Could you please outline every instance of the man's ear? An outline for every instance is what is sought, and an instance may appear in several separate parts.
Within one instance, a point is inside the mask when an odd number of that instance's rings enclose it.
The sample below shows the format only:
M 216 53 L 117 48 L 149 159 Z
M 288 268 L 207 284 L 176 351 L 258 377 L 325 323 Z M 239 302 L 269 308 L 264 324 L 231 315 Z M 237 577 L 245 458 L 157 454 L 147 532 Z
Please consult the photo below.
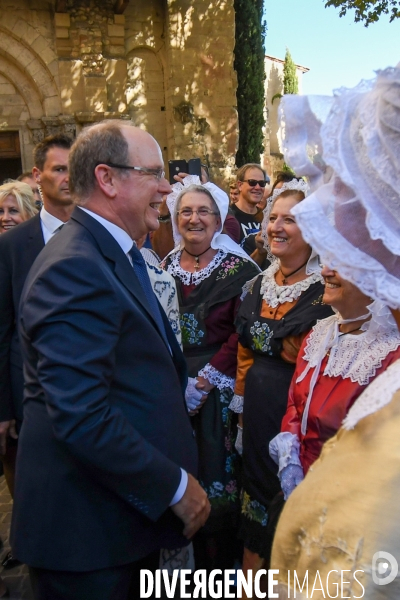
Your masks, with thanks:
M 40 176 L 40 171 L 37 167 L 33 167 L 32 171 L 32 175 L 36 183 L 40 184 L 41 183 Z
M 117 179 L 111 168 L 103 164 L 99 164 L 101 165 L 97 165 L 94 172 L 97 183 L 101 191 L 109 198 L 114 198 L 117 193 L 116 185 Z

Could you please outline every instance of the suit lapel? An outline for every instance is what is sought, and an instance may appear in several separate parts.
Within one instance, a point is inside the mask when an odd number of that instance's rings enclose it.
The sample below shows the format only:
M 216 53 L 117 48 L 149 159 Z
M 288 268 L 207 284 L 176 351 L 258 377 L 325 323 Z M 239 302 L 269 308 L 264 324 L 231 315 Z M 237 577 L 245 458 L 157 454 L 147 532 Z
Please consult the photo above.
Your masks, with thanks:
M 36 257 L 41 251 L 45 246 L 41 224 L 40 215 L 36 214 L 30 221 L 31 226 L 28 237 L 26 247 L 27 245 L 27 255 Z
M 90 231 L 97 243 L 102 254 L 114 264 L 114 273 L 119 280 L 124 286 L 135 298 L 141 304 L 165 343 L 167 343 L 155 320 L 149 307 L 145 294 L 141 285 L 128 258 L 111 234 L 97 221 L 85 212 L 76 207 L 71 218 L 77 221 Z

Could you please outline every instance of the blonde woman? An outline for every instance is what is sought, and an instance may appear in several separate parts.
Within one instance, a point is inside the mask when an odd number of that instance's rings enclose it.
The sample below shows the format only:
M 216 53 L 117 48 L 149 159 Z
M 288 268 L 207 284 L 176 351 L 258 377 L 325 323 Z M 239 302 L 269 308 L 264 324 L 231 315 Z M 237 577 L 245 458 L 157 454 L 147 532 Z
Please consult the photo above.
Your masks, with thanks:
M 26 183 L 12 180 L 0 186 L 0 234 L 9 230 L 32 217 L 37 213 L 37 209 L 31 187 Z

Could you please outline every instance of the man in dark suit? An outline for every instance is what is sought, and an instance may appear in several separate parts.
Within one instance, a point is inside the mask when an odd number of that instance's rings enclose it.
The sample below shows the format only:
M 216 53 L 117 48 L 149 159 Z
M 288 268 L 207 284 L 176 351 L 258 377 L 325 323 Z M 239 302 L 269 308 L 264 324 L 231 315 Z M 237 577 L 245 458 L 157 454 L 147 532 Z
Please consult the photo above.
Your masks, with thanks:
M 185 404 L 186 369 L 184 359 L 166 317 L 150 288 L 146 268 L 133 240 L 158 227 L 158 205 L 171 188 L 164 177 L 162 155 L 158 144 L 149 134 L 120 121 L 108 121 L 83 130 L 70 153 L 70 190 L 77 205 L 69 222 L 45 248 L 32 266 L 21 299 L 20 334 L 25 366 L 24 420 L 20 436 L 11 543 L 17 557 L 29 565 L 36 600 L 126 600 L 136 570 L 158 555 L 159 548 L 180 548 L 205 522 L 210 510 L 206 494 L 194 477 L 197 467 L 196 446 Z
M 68 154 L 73 141 L 68 137 L 62 134 L 47 137 L 35 147 L 33 176 L 41 190 L 43 206 L 39 214 L 0 236 L 0 417 L 0 452 L 9 489 L 13 496 L 17 432 L 20 428 L 22 419 L 23 380 L 22 361 L 16 326 L 20 297 L 27 275 L 35 259 L 47 242 L 69 218 L 72 211 L 73 205 L 68 185 Z M 8 555 L 6 568 L 14 564 Z

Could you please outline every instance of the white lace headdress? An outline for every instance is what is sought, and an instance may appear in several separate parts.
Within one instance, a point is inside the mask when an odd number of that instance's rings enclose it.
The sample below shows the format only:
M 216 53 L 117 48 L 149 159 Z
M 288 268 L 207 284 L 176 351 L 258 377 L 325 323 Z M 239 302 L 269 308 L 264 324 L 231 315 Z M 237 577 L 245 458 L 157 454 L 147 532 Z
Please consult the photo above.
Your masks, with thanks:
M 177 220 L 177 199 L 182 191 L 192 185 L 200 185 L 206 189 L 212 196 L 219 210 L 221 221 L 221 227 L 215 233 L 210 244 L 213 249 L 220 250 L 240 256 L 252 262 L 254 262 L 244 250 L 226 234 L 222 233 L 222 229 L 228 212 L 229 204 L 229 197 L 224 191 L 214 184 L 210 182 L 202 184 L 198 176 L 194 175 L 189 175 L 183 179 L 183 183 L 178 182 L 172 185 L 172 192 L 167 197 L 167 203 L 172 219 L 173 236 L 175 244 L 175 249 L 171 252 L 176 252 L 184 247 L 183 239 L 178 229 Z
M 275 188 L 271 196 L 267 198 L 266 205 L 263 211 L 263 220 L 261 226 L 261 236 L 264 243 L 264 247 L 267 251 L 267 258 L 271 263 L 278 259 L 271 253 L 270 247 L 268 242 L 267 229 L 272 206 L 277 197 L 287 190 L 294 190 L 303 192 L 306 197 L 309 191 L 309 187 L 306 181 L 302 179 L 293 179 L 292 181 L 283 183 L 282 187 L 278 188 Z
M 285 159 L 298 175 L 307 176 L 313 193 L 292 209 L 305 240 L 320 254 L 322 262 L 337 270 L 342 277 L 352 282 L 367 295 L 380 300 L 393 308 L 400 308 L 400 64 L 396 67 L 378 71 L 375 80 L 362 82 L 353 89 L 336 90 L 333 97 L 314 97 L 286 95 L 281 102 L 281 117 L 284 130 L 284 147 Z

